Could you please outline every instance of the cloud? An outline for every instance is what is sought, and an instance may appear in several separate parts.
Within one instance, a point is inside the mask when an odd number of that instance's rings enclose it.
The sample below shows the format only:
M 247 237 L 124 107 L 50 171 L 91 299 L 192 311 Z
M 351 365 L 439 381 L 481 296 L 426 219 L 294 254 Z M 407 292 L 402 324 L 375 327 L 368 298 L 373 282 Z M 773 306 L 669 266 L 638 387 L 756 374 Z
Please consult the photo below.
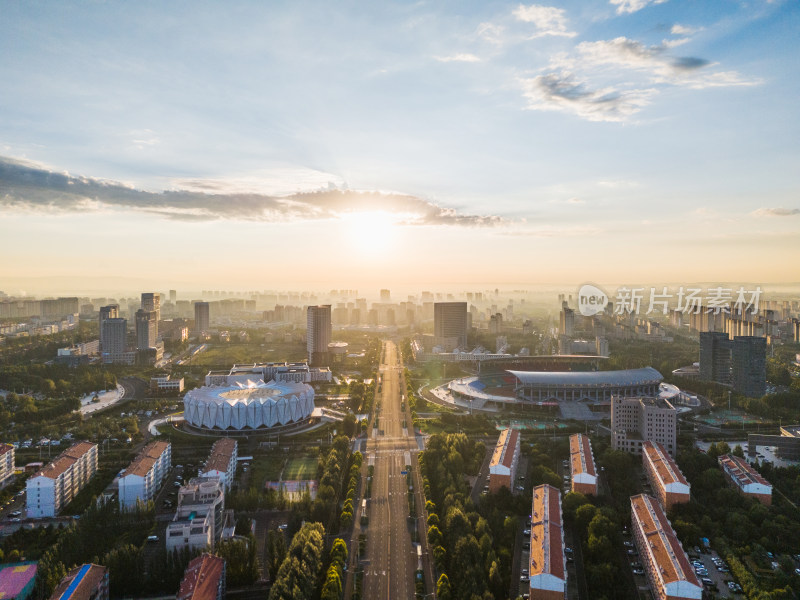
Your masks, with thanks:
M 616 12 L 619 14 L 628 14 L 636 12 L 646 7 L 651 4 L 662 4 L 668 0 L 610 0 L 610 4 L 617 6 Z
M 774 208 L 760 208 L 750 213 L 754 216 L 761 217 L 781 217 L 792 216 L 800 214 L 800 209 L 794 208 L 792 209 L 780 207 Z
M 561 64 L 568 65 L 581 64 L 584 68 L 595 66 L 612 66 L 644 73 L 653 82 L 688 87 L 692 89 L 701 89 L 713 87 L 746 86 L 760 84 L 761 80 L 748 80 L 735 71 L 718 72 L 709 72 L 707 68 L 717 65 L 701 57 L 672 57 L 667 52 L 668 48 L 664 45 L 648 46 L 625 37 L 618 37 L 614 39 L 580 43 L 576 47 L 578 59 L 560 58 Z
M 681 25 L 676 23 L 671 26 L 670 33 L 674 35 L 685 36 L 693 35 L 704 28 L 701 27 L 695 28 Z
M 503 43 L 504 39 L 505 28 L 501 25 L 494 24 L 490 22 L 484 22 L 479 25 L 476 32 L 477 36 L 492 44 L 499 45 Z
M 407 194 L 329 189 L 291 194 L 287 196 L 273 196 L 261 193 L 206 193 L 196 190 L 202 187 L 196 180 L 194 190 L 176 190 L 157 192 L 144 191 L 116 182 L 56 172 L 37 165 L 0 156 L 0 209 L 80 212 L 113 209 L 131 210 L 184 221 L 202 221 L 243 219 L 281 222 L 307 220 L 339 219 L 353 212 L 382 211 L 393 215 L 399 224 L 414 226 L 438 225 L 470 227 L 492 227 L 508 223 L 504 218 L 494 215 L 480 215 L 465 213 L 451 207 L 444 207 L 425 199 Z M 217 183 L 212 181 L 207 189 L 217 189 Z
M 472 63 L 481 61 L 481 59 L 475 55 L 470 53 L 459 53 L 454 55 L 446 56 L 436 56 L 434 57 L 437 61 L 446 63 L 451 62 L 465 62 Z
M 517 20 L 528 23 L 532 23 L 536 27 L 537 31 L 532 37 L 555 36 L 574 37 L 578 34 L 567 30 L 565 10 L 553 7 L 537 5 L 530 5 L 526 6 L 521 4 L 512 12 Z
M 527 108 L 534 110 L 551 110 L 571 113 L 591 121 L 605 121 L 618 122 L 623 121 L 650 103 L 650 98 L 657 92 L 652 89 L 637 89 L 621 90 L 610 87 L 598 89 L 590 89 L 585 82 L 579 81 L 570 73 L 561 71 L 521 80 L 524 95 L 528 101 Z

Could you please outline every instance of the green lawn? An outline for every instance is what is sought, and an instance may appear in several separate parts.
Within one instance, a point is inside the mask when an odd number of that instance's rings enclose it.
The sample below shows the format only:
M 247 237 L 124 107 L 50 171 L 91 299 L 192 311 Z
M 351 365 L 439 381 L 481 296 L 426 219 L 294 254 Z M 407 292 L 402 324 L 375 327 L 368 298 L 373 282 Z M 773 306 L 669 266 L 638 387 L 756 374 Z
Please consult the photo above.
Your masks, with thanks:
M 290 458 L 282 476 L 284 480 L 307 480 L 316 478 L 317 468 L 317 459 L 313 457 Z

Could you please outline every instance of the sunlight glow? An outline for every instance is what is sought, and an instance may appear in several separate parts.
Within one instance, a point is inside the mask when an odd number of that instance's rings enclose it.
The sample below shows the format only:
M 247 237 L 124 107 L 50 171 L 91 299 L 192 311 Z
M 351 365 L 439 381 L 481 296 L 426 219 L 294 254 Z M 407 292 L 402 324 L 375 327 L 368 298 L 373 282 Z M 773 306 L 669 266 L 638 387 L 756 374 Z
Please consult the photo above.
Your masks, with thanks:
M 343 214 L 341 218 L 346 226 L 345 231 L 349 244 L 356 250 L 363 253 L 384 255 L 393 248 L 396 231 L 396 216 L 386 212 L 376 211 L 372 212 L 351 212 Z

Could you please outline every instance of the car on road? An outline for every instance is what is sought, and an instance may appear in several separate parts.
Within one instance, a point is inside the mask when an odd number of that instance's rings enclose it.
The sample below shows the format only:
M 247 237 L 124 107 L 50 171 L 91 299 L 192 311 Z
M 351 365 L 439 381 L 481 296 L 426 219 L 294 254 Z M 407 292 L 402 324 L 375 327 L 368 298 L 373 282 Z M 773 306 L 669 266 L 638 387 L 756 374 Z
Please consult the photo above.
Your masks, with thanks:
M 151 535 L 147 537 L 147 542 L 150 543 L 158 542 L 159 541 L 159 537 L 156 535 Z
M 631 571 L 636 575 L 644 575 L 644 570 L 641 568 L 635 568 Z
M 18 511 L 13 511 L 9 513 L 9 516 L 12 517 L 20 517 L 22 513 L 21 512 L 21 511 L 16 510 Z
M 634 546 L 633 542 L 625 540 L 623 543 L 625 546 L 630 548 Z

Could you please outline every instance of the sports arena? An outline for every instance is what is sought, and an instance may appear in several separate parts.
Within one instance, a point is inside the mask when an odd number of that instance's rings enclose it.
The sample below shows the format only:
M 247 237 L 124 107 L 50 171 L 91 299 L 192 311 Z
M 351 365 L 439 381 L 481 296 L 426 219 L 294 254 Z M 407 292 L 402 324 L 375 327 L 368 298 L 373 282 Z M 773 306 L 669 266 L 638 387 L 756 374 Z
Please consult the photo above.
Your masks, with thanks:
M 651 366 L 637 369 L 606 371 L 523 371 L 509 370 L 501 373 L 456 379 L 432 391 L 440 399 L 450 401 L 461 407 L 473 410 L 496 411 L 506 408 L 523 408 L 527 406 L 539 406 L 559 408 L 565 418 L 590 418 L 610 409 L 611 397 L 658 396 L 663 376 Z
M 266 430 L 299 423 L 309 418 L 314 410 L 314 390 L 310 385 L 303 383 L 270 381 L 269 383 L 249 381 L 245 384 L 239 383 L 229 386 L 206 386 L 189 391 L 184 398 L 184 419 L 186 424 L 199 429 L 219 431 Z

